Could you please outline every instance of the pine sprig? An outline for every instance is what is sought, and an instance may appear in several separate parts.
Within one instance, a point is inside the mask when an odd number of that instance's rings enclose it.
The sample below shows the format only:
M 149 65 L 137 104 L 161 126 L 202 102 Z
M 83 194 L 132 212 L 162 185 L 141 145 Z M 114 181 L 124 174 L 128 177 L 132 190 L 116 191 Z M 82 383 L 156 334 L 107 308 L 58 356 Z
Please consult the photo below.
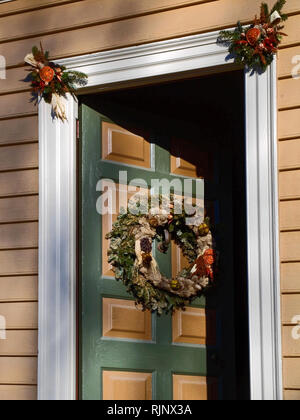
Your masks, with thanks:
M 28 54 L 25 58 L 26 63 L 30 64 L 32 68 L 28 78 L 31 80 L 31 85 L 33 97 L 40 97 L 44 99 L 46 103 L 52 104 L 53 95 L 60 97 L 66 97 L 69 92 L 76 100 L 76 90 L 80 87 L 86 86 L 88 77 L 84 73 L 72 70 L 67 70 L 66 67 L 62 66 L 49 60 L 49 52 L 44 50 L 41 43 L 39 49 L 36 45 L 32 47 L 32 55 Z
M 270 15 L 276 11 L 278 11 L 281 15 L 281 17 L 283 21 L 287 20 L 288 16 L 289 15 L 280 13 L 285 5 L 286 4 L 286 0 L 278 0 L 274 5 L 272 9 L 271 10 Z
M 260 19 L 256 17 L 251 25 L 244 27 L 238 21 L 236 28 L 232 31 L 229 30 L 221 31 L 218 40 L 219 43 L 228 47 L 229 53 L 233 56 L 236 63 L 245 66 L 253 71 L 264 72 L 273 61 L 283 36 L 286 36 L 282 31 L 283 27 L 271 18 L 272 14 L 277 11 L 280 15 L 281 21 L 285 21 L 289 17 L 285 14 L 282 14 L 282 9 L 286 3 L 286 0 L 278 0 L 270 11 L 268 4 L 263 2 L 260 8 Z
M 266 3 L 262 3 L 261 6 L 261 22 L 262 20 L 265 24 L 267 22 L 270 15 L 269 10 L 268 4 Z

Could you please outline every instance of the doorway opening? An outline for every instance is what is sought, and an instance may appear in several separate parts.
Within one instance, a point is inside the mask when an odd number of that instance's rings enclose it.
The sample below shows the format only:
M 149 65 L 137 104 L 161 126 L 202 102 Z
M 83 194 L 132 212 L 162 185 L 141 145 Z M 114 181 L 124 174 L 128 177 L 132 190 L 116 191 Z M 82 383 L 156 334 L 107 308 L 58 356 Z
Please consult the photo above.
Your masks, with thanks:
M 232 71 L 202 77 L 121 89 L 81 97 L 80 116 L 81 121 L 79 218 L 80 286 L 80 396 L 84 399 L 108 399 L 118 389 L 117 399 L 144 399 L 134 384 L 144 381 L 145 399 L 250 399 L 249 348 L 247 281 L 246 191 L 245 166 L 245 96 L 243 71 Z M 124 167 L 131 177 L 145 175 L 146 180 L 159 174 L 205 179 L 205 211 L 216 228 L 220 262 L 218 281 L 214 290 L 197 300 L 186 313 L 187 332 L 181 331 L 181 337 L 174 337 L 174 317 L 151 317 L 151 331 L 148 340 L 132 333 L 130 337 L 120 331 L 138 329 L 131 323 L 131 311 L 125 286 L 116 285 L 105 259 L 104 222 L 95 211 L 96 201 L 100 193 L 96 191 L 96 183 L 103 177 L 114 178 Z M 145 140 L 145 148 L 149 143 L 149 154 L 126 149 L 126 143 L 120 137 L 114 151 L 112 143 L 104 152 L 104 125 L 113 124 Z M 112 308 L 121 306 L 124 317 L 117 333 L 110 332 L 104 324 L 104 316 L 115 316 Z M 173 266 L 178 264 L 171 255 L 161 262 L 163 268 L 172 275 Z M 205 334 L 200 328 L 200 318 L 205 317 Z

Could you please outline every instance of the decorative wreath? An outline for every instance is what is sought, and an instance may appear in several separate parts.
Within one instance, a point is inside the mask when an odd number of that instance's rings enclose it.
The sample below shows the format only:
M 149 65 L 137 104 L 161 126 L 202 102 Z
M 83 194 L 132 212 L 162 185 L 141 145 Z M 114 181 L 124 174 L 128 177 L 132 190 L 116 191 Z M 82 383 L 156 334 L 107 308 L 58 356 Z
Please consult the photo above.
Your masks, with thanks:
M 65 67 L 50 61 L 48 51 L 44 52 L 42 45 L 40 45 L 40 50 L 38 47 L 34 46 L 31 53 L 26 55 L 24 61 L 31 66 L 29 75 L 29 79 L 31 82 L 31 90 L 34 97 L 43 98 L 45 102 L 52 105 L 52 111 L 54 115 L 63 121 L 67 120 L 65 110 L 65 106 L 62 100 L 62 97 L 66 98 L 66 94 L 70 93 L 76 101 L 75 93 L 77 86 L 85 86 L 87 83 L 87 75 L 81 72 L 69 70 Z
M 234 55 L 235 63 L 242 64 L 255 71 L 264 72 L 272 62 L 277 52 L 283 36 L 288 36 L 281 31 L 284 27 L 280 22 L 287 20 L 288 16 L 281 13 L 282 7 L 286 4 L 286 0 L 278 0 L 270 11 L 266 3 L 261 3 L 260 18 L 256 16 L 254 22 L 249 26 L 243 27 L 239 21 L 234 31 L 226 30 L 220 32 L 219 43 L 228 46 L 230 54 Z
M 199 218 L 195 217 L 195 225 L 186 225 L 186 218 L 191 216 L 187 214 L 185 210 L 180 214 L 175 214 L 174 208 L 179 204 L 183 206 L 183 200 L 178 201 L 172 196 L 169 213 L 162 212 L 160 208 L 152 210 L 149 214 L 131 214 L 130 206 L 141 199 L 136 196 L 134 203 L 130 199 L 127 212 L 119 216 L 110 233 L 105 238 L 110 240 L 110 246 L 108 252 L 108 261 L 112 264 L 116 280 L 121 280 L 127 287 L 129 292 L 135 299 L 136 303 L 142 306 L 143 310 L 149 310 L 159 314 L 172 312 L 176 309 L 183 308 L 214 283 L 214 268 L 216 264 L 216 253 L 213 239 L 209 224 L 208 217 L 200 224 L 196 224 Z M 166 253 L 172 239 L 182 250 L 183 254 L 189 261 L 190 267 L 183 270 L 174 278 L 168 278 L 161 273 L 153 254 L 153 240 L 158 242 L 157 248 L 159 252 Z

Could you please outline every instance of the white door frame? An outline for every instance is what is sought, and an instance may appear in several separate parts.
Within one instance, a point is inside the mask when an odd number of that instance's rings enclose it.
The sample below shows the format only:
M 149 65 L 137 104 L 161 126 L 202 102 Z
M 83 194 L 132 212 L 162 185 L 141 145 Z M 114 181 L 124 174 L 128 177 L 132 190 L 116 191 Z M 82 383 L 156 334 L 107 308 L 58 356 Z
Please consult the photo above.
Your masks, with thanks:
M 39 143 L 40 147 L 39 166 L 40 187 L 39 242 L 39 332 L 38 393 L 39 399 L 75 399 L 76 395 L 76 178 L 76 129 L 77 105 L 70 97 L 66 104 L 68 120 L 65 124 L 51 118 L 49 106 L 42 101 L 39 106 Z M 269 400 L 282 399 L 282 375 L 281 360 L 279 246 L 277 174 L 277 140 L 276 61 L 263 75 L 245 75 L 246 104 L 246 143 L 248 251 L 250 354 L 251 399 L 256 400 Z M 187 71 L 215 72 L 214 67 L 230 65 L 231 61 L 227 61 L 227 49 L 217 44 L 218 32 L 215 32 L 165 41 L 62 60 L 67 67 L 85 72 L 89 77 L 88 89 L 98 92 L 105 85 L 120 82 L 141 81 L 145 78 L 157 76 L 162 77 Z

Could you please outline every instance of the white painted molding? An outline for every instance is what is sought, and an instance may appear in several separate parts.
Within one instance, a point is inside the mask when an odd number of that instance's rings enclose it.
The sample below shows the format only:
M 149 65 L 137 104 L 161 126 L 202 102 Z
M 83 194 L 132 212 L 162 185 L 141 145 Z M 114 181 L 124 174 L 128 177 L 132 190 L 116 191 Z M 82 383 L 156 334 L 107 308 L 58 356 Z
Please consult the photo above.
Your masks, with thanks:
M 39 109 L 40 131 L 40 228 L 39 251 L 39 394 L 39 399 L 75 399 L 75 344 L 76 334 L 75 313 L 76 275 L 75 271 L 76 257 L 76 179 L 75 120 L 77 116 L 77 107 L 71 97 L 68 103 L 68 124 L 51 120 L 49 106 L 42 102 Z M 251 398 L 257 400 L 282 399 L 280 321 L 280 310 L 278 220 L 276 110 L 276 67 L 274 63 L 263 76 L 245 74 L 246 98 L 247 186 L 248 218 L 248 255 L 250 344 Z M 67 59 L 59 61 L 70 68 L 86 72 L 89 77 L 88 89 L 99 91 L 103 85 L 119 82 L 134 81 L 145 78 L 179 73 L 192 70 L 204 71 L 212 67 L 225 65 L 233 61 L 226 61 L 227 49 L 216 44 L 218 32 L 210 33 Z
M 248 267 L 248 282 L 250 349 L 251 395 L 253 400 L 275 400 L 282 399 L 282 374 L 281 351 L 280 308 L 279 232 L 278 209 L 277 172 L 277 108 L 276 93 L 277 89 L 276 70 L 276 62 L 262 75 L 254 75 L 246 74 L 246 143 L 247 197 Z
M 225 47 L 216 46 L 216 40 L 218 36 L 218 32 L 211 32 L 213 33 L 204 34 L 148 44 L 105 52 L 93 54 L 60 60 L 60 63 L 66 67 L 85 72 L 89 77 L 89 88 L 101 89 L 101 86 L 107 84 L 141 79 L 149 77 L 160 76 L 181 72 L 208 68 L 226 64 L 225 57 L 227 51 Z
M 76 393 L 75 387 L 76 383 L 76 222 L 76 127 L 77 105 L 70 96 L 66 109 L 68 122 L 64 124 L 60 122 L 52 120 L 50 106 L 41 101 L 39 108 L 39 182 L 40 186 L 39 201 L 39 343 L 38 366 L 38 399 L 43 400 L 70 400 L 75 399 Z

